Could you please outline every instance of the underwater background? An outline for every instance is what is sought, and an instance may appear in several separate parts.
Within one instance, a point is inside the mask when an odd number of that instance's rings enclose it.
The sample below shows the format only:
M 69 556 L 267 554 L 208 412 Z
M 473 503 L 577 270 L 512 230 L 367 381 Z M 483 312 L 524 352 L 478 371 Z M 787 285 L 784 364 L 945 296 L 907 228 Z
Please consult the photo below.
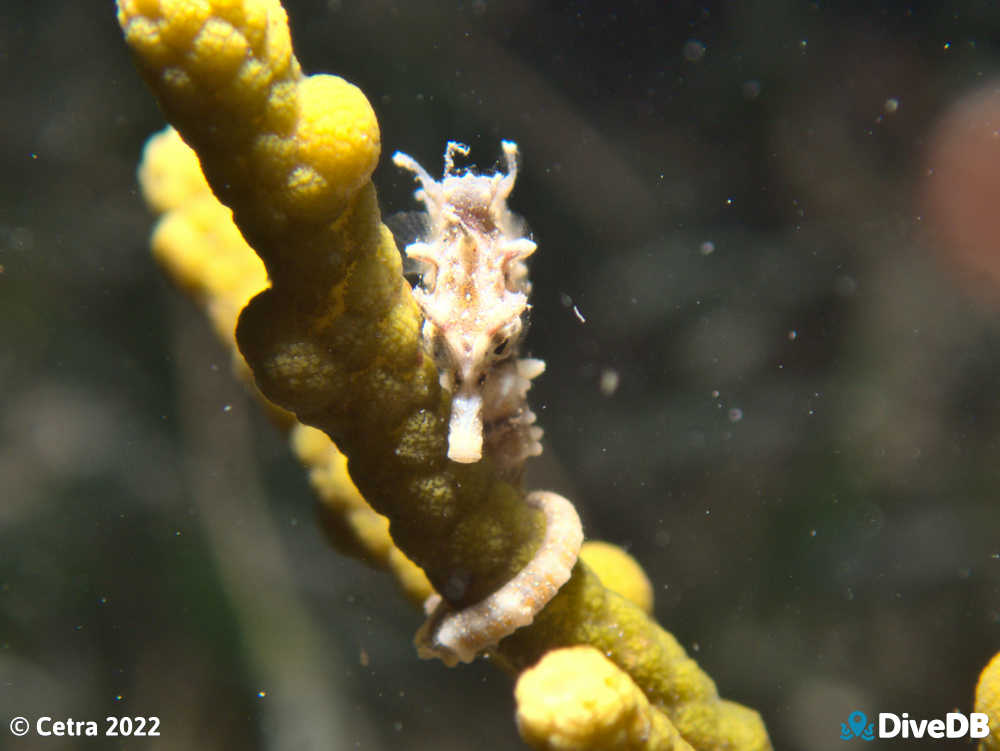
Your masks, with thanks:
M 297 55 L 307 73 L 336 72 L 364 89 L 380 118 L 384 158 L 374 177 L 385 214 L 414 210 L 413 179 L 385 158 L 401 149 L 436 173 L 447 139 L 471 145 L 470 164 L 497 165 L 502 138 L 518 142 L 523 164 L 511 202 L 534 231 L 530 354 L 548 361 L 530 396 L 545 432 L 545 455 L 529 464 L 527 485 L 555 489 L 575 501 L 589 536 L 622 544 L 643 564 L 655 587 L 657 618 L 716 681 L 722 695 L 761 711 L 776 749 L 841 749 L 840 725 L 854 709 L 932 718 L 969 710 L 977 673 L 1000 647 L 1000 11 L 986 2 L 444 2 L 286 0 Z M 86 742 L 9 736 L 6 723 L 15 715 L 102 720 L 106 715 L 159 716 L 161 737 L 121 746 L 183 749 L 519 749 L 510 679 L 482 661 L 456 670 L 418 660 L 411 641 L 420 620 L 387 578 L 331 551 L 316 523 L 307 477 L 231 373 L 229 357 L 192 305 L 163 279 L 147 248 L 153 220 L 137 191 L 135 171 L 143 141 L 165 121 L 133 67 L 108 1 L 5 3 L 0 33 L 4 114 L 0 126 L 0 577 L 0 747 L 42 748 Z

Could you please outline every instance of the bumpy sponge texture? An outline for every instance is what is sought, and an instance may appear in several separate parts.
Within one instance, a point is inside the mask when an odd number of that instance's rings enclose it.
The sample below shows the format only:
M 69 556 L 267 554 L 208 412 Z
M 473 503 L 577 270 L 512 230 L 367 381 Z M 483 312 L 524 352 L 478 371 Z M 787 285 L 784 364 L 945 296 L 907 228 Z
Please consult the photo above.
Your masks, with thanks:
M 980 751 L 1000 751 L 1000 695 L 1000 652 L 994 656 L 983 670 L 976 687 L 974 707 L 975 711 L 987 714 L 990 718 L 990 733 L 979 745 Z
M 628 676 L 591 646 L 579 646 L 550 651 L 536 666 L 522 672 L 516 685 L 517 721 L 520 734 L 532 747 L 544 751 L 694 751 L 664 714 L 651 706 L 642 692 Z
M 599 578 L 602 584 L 610 590 L 619 594 L 636 605 L 648 614 L 652 613 L 654 599 L 652 585 L 642 568 L 634 558 L 618 546 L 602 541 L 586 541 L 582 547 L 580 557 Z
M 153 253 L 169 275 L 209 316 L 220 340 L 232 351 L 235 370 L 248 382 L 253 382 L 251 372 L 236 347 L 235 328 L 240 310 L 269 284 L 263 264 L 233 224 L 231 211 L 217 201 L 204 178 L 195 152 L 186 145 L 172 127 L 149 138 L 139 170 L 139 179 L 144 197 L 152 210 L 162 214 L 153 235 Z M 409 560 L 394 544 L 390 536 L 388 519 L 376 513 L 364 500 L 348 475 L 346 458 L 323 432 L 303 425 L 257 392 L 277 423 L 290 430 L 293 451 L 309 472 L 310 480 L 319 500 L 319 517 L 331 541 L 341 552 L 362 559 L 374 567 L 389 570 L 408 598 L 419 606 L 433 591 L 422 570 Z

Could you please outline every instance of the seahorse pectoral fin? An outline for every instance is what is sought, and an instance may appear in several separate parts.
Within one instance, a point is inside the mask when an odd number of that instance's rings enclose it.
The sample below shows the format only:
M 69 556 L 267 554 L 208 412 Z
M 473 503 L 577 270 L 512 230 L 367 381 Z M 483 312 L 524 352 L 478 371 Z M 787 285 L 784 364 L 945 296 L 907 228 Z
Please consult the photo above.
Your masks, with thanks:
M 516 365 L 518 375 L 523 378 L 529 380 L 536 378 L 545 371 L 545 361 L 534 358 L 522 358 L 517 360 Z
M 503 254 L 505 260 L 509 261 L 518 260 L 523 260 L 532 254 L 537 248 L 536 243 L 526 238 L 517 238 L 519 239 L 509 240 L 504 242 L 500 245 L 500 249 Z

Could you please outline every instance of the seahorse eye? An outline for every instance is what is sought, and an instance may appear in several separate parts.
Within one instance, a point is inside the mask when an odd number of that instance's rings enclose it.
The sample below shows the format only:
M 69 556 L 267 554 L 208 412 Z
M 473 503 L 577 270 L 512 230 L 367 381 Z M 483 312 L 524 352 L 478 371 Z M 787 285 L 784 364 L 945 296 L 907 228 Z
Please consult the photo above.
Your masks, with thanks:
M 498 341 L 493 350 L 493 354 L 498 357 L 502 357 L 508 352 L 510 341 L 510 337 L 503 337 Z

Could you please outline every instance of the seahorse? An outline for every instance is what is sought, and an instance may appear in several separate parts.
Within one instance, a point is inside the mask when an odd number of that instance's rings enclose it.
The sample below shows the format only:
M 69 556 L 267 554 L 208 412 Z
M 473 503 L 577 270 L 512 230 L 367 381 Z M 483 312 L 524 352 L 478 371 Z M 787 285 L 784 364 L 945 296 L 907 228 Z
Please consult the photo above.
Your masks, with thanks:
M 420 264 L 421 286 L 413 291 L 425 318 L 422 330 L 423 343 L 438 365 L 441 385 L 452 393 L 448 457 L 456 462 L 471 463 L 482 459 L 485 438 L 486 452 L 502 470 L 518 470 L 526 458 L 541 453 L 541 428 L 534 425 L 535 417 L 525 401 L 531 380 L 545 371 L 542 360 L 517 358 L 530 291 L 525 259 L 536 250 L 536 243 L 524 236 L 523 223 L 506 206 L 517 176 L 517 145 L 511 141 L 501 142 L 507 173 L 479 174 L 454 168 L 455 154 L 468 155 L 469 147 L 461 143 L 447 142 L 442 180 L 436 182 L 415 159 L 398 151 L 393 157 L 394 164 L 414 173 L 420 185 L 414 196 L 426 206 L 426 237 L 405 247 L 406 256 Z

